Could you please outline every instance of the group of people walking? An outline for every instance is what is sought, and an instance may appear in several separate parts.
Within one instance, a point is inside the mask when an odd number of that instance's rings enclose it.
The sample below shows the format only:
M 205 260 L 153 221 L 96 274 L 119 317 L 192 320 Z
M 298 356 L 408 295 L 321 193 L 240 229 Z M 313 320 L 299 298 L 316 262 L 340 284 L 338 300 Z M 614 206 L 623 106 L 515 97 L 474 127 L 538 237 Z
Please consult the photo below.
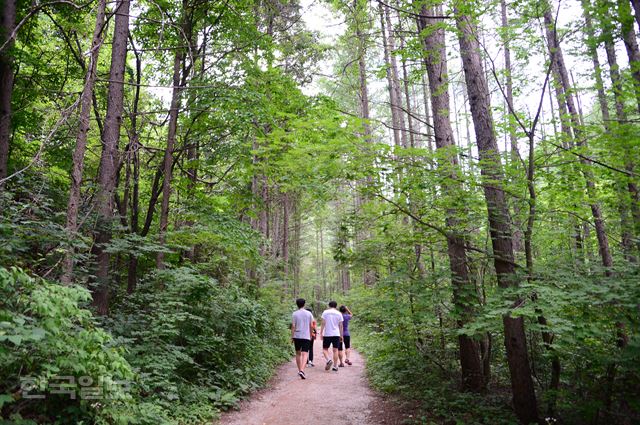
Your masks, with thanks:
M 330 301 L 326 310 L 322 313 L 319 339 L 323 342 L 323 355 L 325 362 L 325 370 L 337 372 L 339 367 L 353 364 L 350 360 L 351 345 L 350 340 L 349 323 L 352 317 L 351 311 L 343 304 L 338 310 L 336 301 Z M 295 301 L 298 308 L 292 315 L 292 322 L 291 326 L 292 340 L 296 353 L 296 363 L 300 379 L 306 379 L 305 370 L 306 366 L 314 367 L 313 360 L 313 343 L 317 336 L 317 323 L 310 308 L 305 308 L 306 299 L 300 298 Z M 332 350 L 331 356 L 328 349 Z

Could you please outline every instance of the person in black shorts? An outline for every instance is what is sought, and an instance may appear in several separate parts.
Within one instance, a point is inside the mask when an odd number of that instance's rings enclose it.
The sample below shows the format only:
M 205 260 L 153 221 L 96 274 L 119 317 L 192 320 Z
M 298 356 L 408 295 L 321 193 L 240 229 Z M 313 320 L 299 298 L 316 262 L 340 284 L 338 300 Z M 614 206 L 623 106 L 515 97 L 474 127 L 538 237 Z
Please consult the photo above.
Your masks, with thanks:
M 296 301 L 298 309 L 292 315 L 292 326 L 291 324 L 292 340 L 296 353 L 296 363 L 298 370 L 298 374 L 301 379 L 307 379 L 304 370 L 306 366 L 310 345 L 312 327 L 313 315 L 304 308 L 305 300 L 299 297 Z
M 323 355 L 326 361 L 325 370 L 333 369 L 334 373 L 338 371 L 337 363 L 338 359 L 338 351 L 342 348 L 343 327 L 342 325 L 343 317 L 337 309 L 337 305 L 336 301 L 329 301 L 329 308 L 322 313 L 322 322 L 320 336 L 323 341 Z M 332 359 L 329 355 L 329 348 L 332 347 L 333 353 Z
M 339 310 L 343 317 L 343 336 L 344 350 L 339 351 L 340 363 L 340 367 L 345 367 L 342 361 L 344 356 L 344 363 L 351 365 L 350 356 L 351 351 L 350 344 L 350 337 L 349 324 L 352 317 L 352 313 L 347 306 L 342 305 Z
M 312 321 L 312 325 L 311 336 L 309 352 L 307 363 L 307 366 L 314 367 L 315 367 L 313 360 L 314 359 L 313 352 L 314 342 L 317 336 L 317 324 L 314 316 Z M 308 307 L 305 309 L 310 312 L 313 316 L 313 311 Z

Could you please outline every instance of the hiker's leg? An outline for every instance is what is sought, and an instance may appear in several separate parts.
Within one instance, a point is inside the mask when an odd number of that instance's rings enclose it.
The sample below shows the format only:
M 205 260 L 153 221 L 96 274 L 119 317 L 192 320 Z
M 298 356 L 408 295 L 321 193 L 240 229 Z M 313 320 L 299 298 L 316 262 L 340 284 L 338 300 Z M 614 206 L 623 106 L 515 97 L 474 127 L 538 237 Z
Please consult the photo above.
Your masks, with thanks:
M 337 347 L 333 347 L 333 356 L 334 368 L 337 364 L 338 360 L 338 349 Z
M 309 362 L 313 362 L 313 351 L 314 339 L 310 340 L 310 347 L 308 355 L 308 360 Z
M 304 371 L 306 367 L 308 356 L 308 352 L 302 351 L 301 354 L 301 362 L 300 370 L 304 372 Z
M 348 335 L 344 336 L 345 358 L 348 363 L 350 360 L 351 349 L 350 344 L 350 337 L 351 336 Z
M 299 371 L 302 370 L 301 367 L 301 351 L 296 351 L 296 364 Z
M 329 352 L 330 341 L 327 340 L 327 338 L 324 338 L 323 341 L 323 356 L 325 360 L 326 361 L 328 361 L 330 359 Z

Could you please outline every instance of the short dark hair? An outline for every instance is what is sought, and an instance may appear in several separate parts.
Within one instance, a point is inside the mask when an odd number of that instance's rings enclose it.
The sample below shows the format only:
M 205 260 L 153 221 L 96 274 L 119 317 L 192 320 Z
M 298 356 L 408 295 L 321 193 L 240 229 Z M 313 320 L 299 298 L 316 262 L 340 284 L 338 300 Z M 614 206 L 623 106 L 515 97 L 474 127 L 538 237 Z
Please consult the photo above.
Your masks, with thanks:
M 343 306 L 340 306 L 339 311 L 342 313 L 346 313 L 347 310 L 345 305 L 341 305 Z
M 338 307 L 337 306 L 337 302 L 335 301 L 331 301 L 328 303 L 329 307 L 334 308 Z
M 301 298 L 299 298 L 295 301 L 299 309 L 300 308 L 304 307 L 305 303 L 306 303 L 305 299 Z

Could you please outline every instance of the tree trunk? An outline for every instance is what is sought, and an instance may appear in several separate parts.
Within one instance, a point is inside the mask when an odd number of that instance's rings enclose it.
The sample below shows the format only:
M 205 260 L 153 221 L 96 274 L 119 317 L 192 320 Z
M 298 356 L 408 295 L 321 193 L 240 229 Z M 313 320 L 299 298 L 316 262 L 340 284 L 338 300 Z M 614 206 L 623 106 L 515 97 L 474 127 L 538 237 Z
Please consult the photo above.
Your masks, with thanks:
M 631 13 L 631 5 L 625 0 L 617 0 L 618 10 L 618 19 L 621 25 L 621 34 L 627 53 L 629 61 L 629 64 L 634 81 L 635 92 L 638 110 L 640 111 L 640 50 L 638 46 L 636 33 L 634 27 L 634 19 Z
M 79 116 L 79 125 L 75 147 L 72 157 L 71 186 L 67 209 L 66 231 L 70 237 L 74 237 L 78 229 L 78 213 L 81 195 L 81 188 L 84 165 L 84 159 L 87 143 L 88 133 L 90 129 L 90 118 L 93 93 L 97 72 L 99 52 L 102 45 L 103 29 L 105 24 L 106 0 L 99 0 L 97 8 L 96 20 L 92 40 L 88 64 L 82 93 L 79 102 L 80 109 Z M 73 260 L 74 248 L 70 246 L 63 261 L 63 274 L 61 278 L 62 282 L 68 284 L 73 281 Z
M 11 104 L 14 81 L 13 59 L 12 57 L 13 41 L 7 42 L 12 35 L 15 27 L 16 15 L 16 0 L 3 0 L 1 3 L 0 18 L 0 46 L 7 44 L 0 52 L 0 191 L 4 185 L 4 180 L 8 174 L 8 166 L 9 150 L 11 134 L 11 115 L 12 113 Z
M 562 51 L 558 41 L 557 33 L 550 5 L 547 2 L 544 19 L 547 35 L 548 52 L 552 60 L 553 73 L 559 95 L 558 102 L 560 108 L 566 105 L 566 111 L 568 111 L 570 123 L 577 147 L 585 147 L 586 143 L 582 136 L 580 120 L 575 103 L 569 78 Z M 580 161 L 583 167 L 583 174 L 585 179 L 587 194 L 595 226 L 601 260 L 607 274 L 611 273 L 613 262 L 609 246 L 604 220 L 599 203 L 596 200 L 596 189 L 590 160 L 582 157 Z
M 509 105 L 513 106 L 513 83 L 511 61 L 511 55 L 509 39 L 509 35 L 507 33 L 503 38 L 504 51 L 505 71 L 506 100 Z M 518 148 L 515 127 L 512 122 L 512 119 L 509 119 L 508 132 L 510 144 L 511 159 L 512 163 L 518 163 Z M 509 27 L 507 8 L 506 0 L 501 0 L 501 22 L 503 31 L 507 31 Z
M 159 243 L 164 246 L 169 218 L 169 205 L 171 190 L 171 185 L 173 162 L 173 153 L 175 145 L 180 102 L 180 96 L 182 91 L 181 82 L 181 67 L 184 54 L 182 50 L 178 49 L 175 54 L 173 72 L 173 85 L 171 103 L 169 114 L 169 123 L 167 141 L 163 164 L 163 172 L 164 176 L 162 188 L 162 199 L 160 216 Z M 157 252 L 156 265 L 158 269 L 164 269 L 164 251 Z
M 640 0 L 630 0 L 635 12 L 635 17 L 636 21 L 640 27 Z
M 459 166 L 454 148 L 455 144 L 449 115 L 450 107 L 449 102 L 447 61 L 444 28 L 438 26 L 438 20 L 428 17 L 435 15 L 435 9 L 423 6 L 421 10 L 420 25 L 421 31 L 431 27 L 423 39 L 424 59 L 428 76 L 434 122 L 436 148 L 448 153 L 448 161 L 440 166 L 442 172 L 450 175 L 452 183 L 443 188 L 444 193 L 455 196 L 456 191 L 460 189 L 456 178 Z M 458 312 L 457 324 L 460 329 L 473 318 L 475 307 L 475 289 L 469 280 L 464 238 L 456 232 L 457 222 L 454 209 L 449 209 L 447 213 L 446 223 L 452 234 L 447 237 L 447 250 L 451 269 L 454 303 Z M 462 334 L 458 337 L 463 389 L 479 392 L 484 388 L 485 382 L 478 344 L 469 336 Z
M 162 199 L 160 216 L 159 239 L 160 245 L 164 245 L 169 219 L 169 211 L 174 153 L 176 138 L 181 95 L 186 83 L 188 71 L 183 67 L 183 63 L 185 56 L 184 48 L 178 48 L 174 56 L 173 73 L 172 81 L 173 85 L 169 116 L 167 142 L 163 163 L 164 175 L 162 190 Z M 183 43 L 187 40 L 191 40 L 192 27 L 188 13 L 188 7 L 187 0 L 183 0 L 183 21 L 181 34 L 184 38 Z M 158 269 L 164 269 L 164 252 L 158 251 L 156 259 L 156 265 Z
M 367 35 L 362 29 L 359 13 L 364 13 L 358 0 L 354 0 L 353 4 L 355 32 L 358 45 L 357 47 L 358 65 L 359 93 L 359 115 L 363 122 L 363 127 L 362 136 L 367 143 L 372 141 L 372 132 L 370 124 L 370 110 L 365 57 L 366 53 Z M 369 286 L 374 284 L 376 280 L 376 272 L 366 265 L 363 272 L 363 281 L 365 285 Z M 368 238 L 368 232 L 362 230 L 358 230 L 355 237 L 357 246 Z M 356 207 L 356 211 L 360 211 L 361 207 L 366 201 L 365 196 L 358 192 L 355 196 Z M 368 183 L 364 180 L 358 182 L 358 186 L 362 186 Z
M 398 83 L 397 78 L 397 67 L 393 66 L 396 62 L 395 57 L 393 54 L 394 47 L 391 43 L 391 36 L 387 36 L 387 27 L 390 23 L 384 5 L 379 1 L 379 9 L 383 48 L 389 96 L 390 107 L 392 119 L 392 129 L 395 146 L 402 146 L 404 134 L 401 123 L 403 123 L 402 114 L 402 109 L 398 106 L 400 101 L 396 87 Z M 390 33 L 393 29 L 389 27 L 388 29 Z
M 415 133 L 412 116 L 413 112 L 411 101 L 409 82 L 409 77 L 408 73 L 406 60 L 403 58 L 401 61 L 401 65 L 403 76 L 403 80 L 405 103 L 406 112 L 408 128 L 408 135 L 409 143 L 408 147 L 414 148 L 417 147 L 415 141 Z M 405 49 L 405 44 L 403 35 L 400 39 L 400 49 L 403 50 Z M 402 26 L 399 27 L 401 34 L 402 32 Z M 399 18 L 399 22 L 401 22 Z
M 96 198 L 96 208 L 98 216 L 94 240 L 94 253 L 97 264 L 96 279 L 97 286 L 93 292 L 93 303 L 96 307 L 98 314 L 107 314 L 109 301 L 109 272 L 110 256 L 104 249 L 111 239 L 111 232 L 113 217 L 113 202 L 119 158 L 119 142 L 123 111 L 124 93 L 124 77 L 127 53 L 127 43 L 129 31 L 129 20 L 130 0 L 120 0 L 116 2 L 115 23 L 111 55 L 111 65 L 109 77 L 109 85 L 107 97 L 107 107 L 102 138 L 102 149 L 98 181 L 98 192 Z
M 513 246 L 507 206 L 502 185 L 504 178 L 491 114 L 490 95 L 483 67 L 476 27 L 471 18 L 456 9 L 456 23 L 459 33 L 460 52 L 463 60 L 463 69 L 469 95 L 470 105 L 476 136 L 484 185 L 484 192 L 487 205 L 489 224 L 494 256 L 494 262 L 498 283 L 501 288 L 517 287 L 519 283 L 514 264 Z M 515 412 L 521 423 L 526 424 L 539 421 L 536 398 L 528 355 L 523 317 L 515 318 L 505 314 L 503 318 L 506 350 L 511 379 Z M 514 308 L 520 303 L 519 299 L 514 301 Z
M 595 32 L 592 21 L 590 6 L 590 0 L 582 0 L 583 13 L 585 21 L 585 28 L 587 48 L 593 64 L 594 70 L 594 75 L 596 86 L 598 100 L 600 107 L 605 129 L 608 131 L 610 118 L 608 105 L 606 97 L 604 84 L 602 76 L 602 71 L 598 55 L 597 48 L 598 44 L 595 37 Z

